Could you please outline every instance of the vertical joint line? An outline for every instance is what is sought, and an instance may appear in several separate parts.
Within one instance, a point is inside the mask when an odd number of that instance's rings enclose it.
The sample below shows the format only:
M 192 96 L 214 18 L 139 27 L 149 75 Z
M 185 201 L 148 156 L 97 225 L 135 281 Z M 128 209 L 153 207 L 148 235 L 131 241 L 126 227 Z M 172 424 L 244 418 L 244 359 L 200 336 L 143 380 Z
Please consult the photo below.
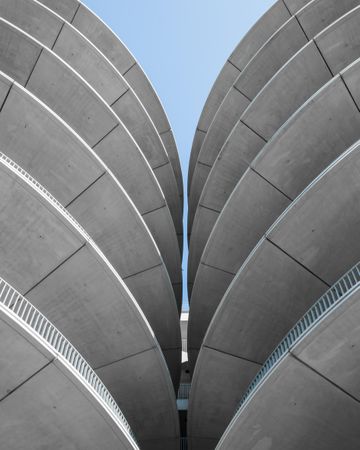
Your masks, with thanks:
M 325 58 L 322 53 L 316 41 L 316 39 L 313 39 L 313 41 L 318 51 L 324 62 L 330 73 L 333 78 L 334 76 L 334 74 L 331 69 Z
M 80 8 L 81 4 L 80 1 L 79 3 L 72 18 L 69 23 L 72 24 L 75 19 L 76 16 Z
M 37 57 L 33 67 L 31 70 L 27 80 L 25 84 L 24 83 L 24 87 L 26 87 L 32 75 L 39 60 L 43 50 L 43 46 L 40 50 L 38 57 Z
M 51 50 L 53 50 L 60 35 L 65 25 L 65 22 L 63 22 L 61 26 L 58 34 L 57 35 L 51 48 Z
M 354 103 L 356 108 L 359 112 L 360 114 L 360 109 L 351 92 L 343 77 L 344 76 L 340 73 L 339 75 L 350 97 Z

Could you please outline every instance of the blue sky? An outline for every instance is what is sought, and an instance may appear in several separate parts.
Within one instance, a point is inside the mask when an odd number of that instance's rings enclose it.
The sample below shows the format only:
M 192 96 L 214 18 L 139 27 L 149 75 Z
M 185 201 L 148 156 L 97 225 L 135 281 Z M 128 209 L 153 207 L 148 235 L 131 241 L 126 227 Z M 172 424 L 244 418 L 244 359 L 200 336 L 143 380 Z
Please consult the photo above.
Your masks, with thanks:
M 274 2 L 274 0 L 83 0 L 87 5 L 108 24 L 128 47 L 142 67 L 154 86 L 163 104 L 175 134 L 182 166 L 185 188 L 187 184 L 187 170 L 192 141 L 198 119 L 209 92 L 226 59 L 242 37 L 249 29 Z M 183 267 L 184 281 L 184 296 L 183 309 L 188 309 L 186 283 L 187 244 L 185 242 Z M 184 226 L 186 231 L 186 204 Z

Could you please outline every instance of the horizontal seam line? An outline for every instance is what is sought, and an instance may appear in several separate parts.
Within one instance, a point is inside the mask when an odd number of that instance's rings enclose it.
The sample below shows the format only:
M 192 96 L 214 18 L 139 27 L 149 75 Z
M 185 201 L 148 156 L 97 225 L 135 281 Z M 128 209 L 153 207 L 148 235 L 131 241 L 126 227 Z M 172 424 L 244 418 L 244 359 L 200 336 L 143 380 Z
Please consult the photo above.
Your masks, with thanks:
M 217 352 L 231 356 L 251 363 L 256 364 L 260 366 L 263 366 L 264 363 L 262 363 L 252 360 L 251 359 L 236 355 L 229 352 L 224 351 L 211 347 L 207 345 L 203 344 L 203 348 L 204 347 Z
M 153 167 L 152 166 L 152 170 L 157 170 L 157 169 L 165 166 L 171 163 L 170 162 L 168 159 L 168 161 L 161 164 L 157 166 Z
M 120 100 L 128 91 L 129 93 L 130 88 L 127 88 L 118 98 L 113 101 L 110 105 L 111 109 L 114 105 L 114 104 L 118 102 L 118 100 Z
M 119 127 L 120 123 L 119 121 L 118 123 L 116 123 L 114 127 L 107 132 L 103 137 L 99 139 L 99 141 L 94 144 L 91 148 L 93 149 L 99 144 L 108 136 L 118 127 Z
M 235 83 L 232 87 L 242 95 L 251 103 L 253 100 L 250 98 L 245 94 L 238 88 L 235 85 Z
M 105 171 L 100 175 L 93 181 L 82 191 L 71 200 L 65 207 L 66 208 L 67 208 L 74 202 L 84 193 L 89 189 L 100 179 L 108 172 Z
M 125 277 L 122 277 L 123 280 L 126 280 L 137 275 L 144 273 L 155 268 L 159 267 L 163 265 L 164 264 L 160 263 L 156 265 L 150 267 L 137 272 L 132 274 Z
M 265 143 L 269 142 L 262 136 L 246 123 L 244 120 L 240 119 L 240 122 L 256 135 L 262 140 L 265 142 L 263 143 Z
M 157 346 L 153 346 L 149 348 L 132 354 L 111 362 L 97 367 L 93 369 L 95 371 L 112 365 L 130 358 L 147 352 L 157 348 Z
M 201 262 L 201 264 L 207 267 L 209 267 L 216 270 L 229 274 L 235 276 L 236 274 L 237 273 L 233 273 L 229 271 L 216 267 L 203 262 Z
M 40 280 L 37 282 L 29 289 L 23 294 L 21 294 L 25 297 L 34 289 L 38 286 L 46 279 L 50 276 L 60 267 L 64 264 L 77 253 L 86 246 L 86 242 L 85 241 L 82 245 L 71 254 L 67 257 L 59 264 L 47 274 Z
M 201 165 L 206 166 L 210 168 L 212 168 L 212 166 L 206 163 L 204 163 L 198 160 L 197 163 Z
M 55 359 L 56 358 L 52 358 L 52 359 L 30 376 L 13 389 L 0 399 L 0 402 L 4 400 L 19 389 L 25 384 L 47 367 L 51 364 L 52 364 Z
M 142 217 L 146 215 L 161 209 L 167 207 L 167 205 L 165 204 L 161 206 L 148 211 L 141 214 Z
M 230 59 L 226 60 L 235 68 L 241 73 L 243 71 L 238 67 L 230 60 Z
M 265 236 L 265 239 L 275 247 L 278 249 L 292 260 L 295 262 L 312 275 L 317 279 L 323 283 L 329 288 L 331 287 L 331 285 L 317 275 L 308 268 L 303 264 L 298 261 L 298 260 L 288 253 L 275 243 L 267 236 Z
M 161 136 L 167 133 L 172 131 L 172 129 L 170 128 L 165 131 L 160 132 L 159 135 Z
M 250 170 L 260 177 L 263 180 L 271 186 L 285 197 L 291 202 L 293 202 L 293 199 L 286 194 L 268 180 L 262 175 L 253 168 L 254 167 L 249 166 Z
M 327 382 L 334 387 L 339 390 L 347 396 L 351 398 L 353 400 L 358 403 L 360 403 L 360 400 L 359 400 L 351 394 L 341 387 L 319 372 L 314 368 L 312 367 L 292 353 L 292 350 L 290 350 L 289 353 L 291 357 L 292 357 L 301 364 L 303 365 L 323 379 Z
M 201 203 L 199 203 L 199 207 L 201 207 L 205 209 L 207 209 L 211 211 L 216 212 L 220 214 L 221 212 L 221 210 L 217 210 L 213 208 L 211 208 Z
M 122 73 L 122 76 L 125 76 L 133 67 L 137 65 L 137 64 L 136 60 L 131 66 Z

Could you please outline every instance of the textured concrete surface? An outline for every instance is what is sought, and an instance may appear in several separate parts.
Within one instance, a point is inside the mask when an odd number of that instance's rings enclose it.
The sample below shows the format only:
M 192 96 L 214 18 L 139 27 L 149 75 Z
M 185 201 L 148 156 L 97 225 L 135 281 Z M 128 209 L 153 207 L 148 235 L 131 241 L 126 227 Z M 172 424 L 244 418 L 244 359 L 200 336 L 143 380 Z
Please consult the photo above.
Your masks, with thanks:
M 79 377 L 60 359 L 55 359 L 55 353 L 49 345 L 34 338 L 33 334 L 18 321 L 16 316 L 12 317 L 2 309 L 0 313 L 0 343 L 2 358 L 7 364 L 1 364 L 0 399 L 0 444 L 2 448 L 17 450 L 21 448 L 43 449 L 48 448 L 66 449 L 75 447 L 81 449 L 134 449 L 138 447 L 128 439 L 126 434 L 114 420 L 99 400 Z
M 150 116 L 165 146 L 171 162 L 177 181 L 180 195 L 182 198 L 182 177 L 180 163 L 175 143 L 169 122 L 158 97 L 150 82 L 139 65 L 126 47 L 114 33 L 93 13 L 82 3 L 75 0 L 70 0 L 62 1 L 60 5 L 57 0 L 40 0 L 40 2 L 58 14 L 65 20 L 69 22 L 93 43 L 111 62 L 127 81 L 136 94 Z
M 339 3 L 335 0 L 323 2 L 318 0 L 311 2 L 294 17 L 285 23 L 266 43 L 258 52 L 240 74 L 227 94 L 215 115 L 199 153 L 198 162 L 203 165 L 212 166 L 219 152 L 231 130 L 240 118 L 243 111 L 241 107 L 242 102 L 233 100 L 234 90 L 251 101 L 285 63 L 312 38 L 322 30 L 359 4 L 358 0 L 348 0 Z M 196 176 L 196 167 L 193 175 L 195 179 L 191 186 L 189 201 L 189 230 L 190 232 L 196 208 L 204 185 L 203 180 Z
M 266 443 L 266 448 L 309 449 L 335 449 L 339 448 L 354 449 L 359 448 L 360 440 L 357 424 L 359 413 L 359 388 L 358 373 L 359 353 L 358 349 L 359 339 L 359 290 L 357 289 L 340 305 L 314 326 L 310 331 L 285 357 L 264 382 L 246 406 L 237 416 L 222 438 L 222 442 L 217 448 L 221 449 L 242 447 L 246 449 Z M 257 434 L 253 433 L 254 422 L 257 426 Z M 271 404 L 271 414 L 268 413 Z
M 202 256 L 192 293 L 189 332 L 189 342 L 192 349 L 198 347 L 214 312 L 228 286 L 225 281 L 230 275 L 234 276 L 260 238 L 277 217 L 291 202 L 322 170 L 351 145 L 360 138 L 360 117 L 358 108 L 354 101 L 358 92 L 357 77 L 359 62 L 344 71 L 341 77 L 337 76 L 321 89 L 288 120 L 262 150 L 245 173 L 233 191 L 221 213 L 211 233 Z M 216 292 L 208 289 L 209 282 L 208 267 L 218 272 L 218 279 L 224 280 L 220 283 L 221 289 Z M 203 315 L 204 304 L 212 305 L 207 311 L 207 316 Z M 349 82 L 345 85 L 344 80 L 351 74 L 354 83 Z M 193 331 L 198 336 L 192 341 L 191 335 Z
M 153 233 L 170 273 L 177 271 L 177 281 L 181 281 L 180 255 L 176 248 L 176 233 L 169 213 L 166 219 L 167 204 L 156 178 L 143 154 L 129 133 L 111 109 L 82 78 L 51 51 L 43 48 L 29 36 L 5 21 L 0 20 L 0 32 L 4 46 L 0 56 L 2 70 L 23 85 L 68 123 L 104 161 L 119 180 L 141 214 L 152 232 L 156 227 L 169 228 L 164 234 Z M 12 57 L 13 52 L 17 53 L 19 61 Z M 152 214 L 151 220 L 147 221 L 150 210 Z
M 281 27 L 291 16 L 283 1 L 279 0 L 265 13 L 240 42 L 229 57 L 214 84 L 207 99 L 200 117 L 194 139 L 190 157 L 188 180 L 188 190 L 190 190 L 193 174 L 203 140 L 220 105 L 229 90 L 239 74 L 255 54 L 277 29 Z
M 15 172 L 2 164 L 0 178 L 2 195 L 0 220 L 3 225 L 0 238 L 2 243 L 0 271 L 6 280 L 29 299 L 73 344 L 96 371 L 106 373 L 107 377 L 121 381 L 110 389 L 125 415 L 129 412 L 129 422 L 139 439 L 178 438 L 178 421 L 174 391 L 169 372 L 153 333 L 142 312 L 124 283 L 104 257 L 70 218 L 58 209 Z M 141 389 L 158 392 L 155 399 L 151 395 L 136 397 Z M 152 414 L 154 408 L 163 412 L 160 430 L 157 417 Z M 131 416 L 135 402 L 144 415 Z M 151 353 L 151 371 L 143 370 Z M 129 369 L 132 365 L 138 376 L 129 376 Z
M 318 298 L 324 292 L 345 272 L 357 262 L 360 248 L 356 238 L 358 228 L 359 206 L 357 200 L 360 188 L 358 177 L 360 165 L 360 147 L 357 143 L 325 170 L 292 204 L 266 234 L 238 272 L 216 311 L 203 342 L 196 366 L 193 381 L 195 388 L 191 393 L 189 405 L 189 429 L 194 436 L 214 438 L 217 421 L 218 439 L 231 416 L 227 404 L 215 403 L 213 398 L 225 398 L 231 394 L 240 399 L 246 391 L 239 385 L 239 378 L 246 388 L 253 376 L 247 367 L 251 363 L 261 365 L 284 336 Z M 236 370 L 241 362 L 246 366 L 242 369 Z M 238 377 L 233 377 L 234 370 Z
M 158 249 L 143 220 L 125 192 L 108 169 L 88 146 L 54 114 L 23 88 L 15 83 L 9 91 L 0 113 L 0 142 L 5 154 L 27 171 L 60 201 L 92 237 L 123 279 L 139 303 L 151 325 L 162 348 L 178 354 L 177 363 L 173 358 L 169 367 L 176 386 L 180 375 L 180 330 L 178 324 L 178 314 L 174 294 L 168 274 Z M 157 313 L 162 310 L 162 317 Z

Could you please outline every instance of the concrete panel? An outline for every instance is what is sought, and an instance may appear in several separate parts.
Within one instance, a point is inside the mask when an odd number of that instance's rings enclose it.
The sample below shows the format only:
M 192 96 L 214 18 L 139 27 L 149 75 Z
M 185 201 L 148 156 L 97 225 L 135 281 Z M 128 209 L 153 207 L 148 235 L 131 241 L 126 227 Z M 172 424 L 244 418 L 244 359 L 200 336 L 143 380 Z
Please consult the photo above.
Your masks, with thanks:
M 117 36 L 98 18 L 84 5 L 79 3 L 79 7 L 73 20 L 72 25 L 88 38 L 114 65 L 125 78 L 138 97 L 153 121 L 157 130 L 160 135 L 170 130 L 170 125 L 159 99 L 153 87 L 141 68 L 136 62 L 134 58 Z M 166 145 L 166 140 L 163 141 L 172 162 L 178 158 L 176 149 Z M 181 169 L 179 163 L 174 163 L 173 168 L 177 178 L 181 178 Z M 183 192 L 179 184 L 179 193 Z M 53 0 L 44 0 L 47 2 Z
M 79 6 L 78 0 L 63 0 L 60 2 L 57 0 L 40 0 L 38 1 L 54 11 L 62 17 L 67 21 L 70 22 L 72 21 L 77 10 Z
M 1 164 L 0 168 L 1 198 L 0 221 L 2 225 L 0 229 L 1 253 L 1 274 L 23 294 L 50 271 L 56 268 L 58 264 L 64 261 L 76 251 L 82 243 L 82 239 L 74 233 L 69 232 L 69 225 L 63 220 L 54 220 L 54 212 L 45 208 L 39 199 L 27 192 L 27 187 L 17 181 L 15 177 Z
M 99 376 L 112 393 L 115 399 L 124 413 L 135 435 L 140 437 L 153 435 L 155 429 L 157 432 L 157 436 L 154 435 L 154 439 L 160 439 L 173 438 L 178 434 L 177 421 L 177 411 L 174 403 L 171 409 L 164 393 L 164 383 L 160 383 L 158 378 L 159 374 L 157 369 L 159 356 L 155 350 L 149 350 L 130 359 L 124 359 L 116 362 L 108 366 L 97 369 L 96 371 Z M 127 379 L 130 386 L 137 385 L 137 394 L 143 400 L 140 402 L 134 401 L 133 391 L 127 385 Z M 123 373 L 123 377 L 120 383 L 117 374 Z M 177 449 L 180 444 L 177 443 L 178 446 L 174 445 L 170 448 Z M 168 392 L 167 395 L 174 395 L 174 392 Z M 138 417 L 143 417 L 141 423 Z M 156 410 L 153 408 L 156 403 Z
M 267 82 L 283 65 L 286 61 L 308 42 L 308 40 L 295 17 L 288 20 L 263 46 L 252 60 L 241 73 L 234 85 L 241 92 L 249 98 L 253 99 L 260 90 Z
M 292 18 L 287 21 L 263 46 L 239 75 L 233 86 L 226 95 L 215 115 L 201 149 L 199 153 L 198 161 L 212 165 L 226 140 L 231 130 L 238 120 L 245 109 L 239 106 L 235 109 L 236 102 L 229 102 L 235 89 L 246 99 L 248 104 L 280 68 L 284 65 L 286 61 L 308 42 L 308 40 L 296 19 Z M 203 188 L 204 183 L 197 182 L 196 171 L 195 167 L 194 176 L 194 181 L 192 182 L 189 202 L 190 208 L 190 220 L 194 216 L 199 197 Z M 219 133 L 218 127 L 224 126 L 221 124 L 229 124 L 224 133 Z M 215 141 L 214 147 L 208 147 L 207 142 Z M 210 137 L 213 132 L 217 137 Z
M 360 38 L 357 31 L 358 29 L 360 18 L 360 7 L 356 8 L 338 20 L 321 33 L 319 36 L 315 37 L 315 41 L 333 73 L 337 73 L 353 61 L 359 57 L 360 51 Z
M 162 395 L 157 397 L 159 404 L 167 403 L 169 410 L 175 409 L 175 398 L 169 372 L 152 331 L 139 307 L 121 279 L 88 237 L 60 207 L 51 202 L 46 194 L 41 194 L 34 189 L 31 180 L 26 181 L 19 176 L 16 168 L 11 169 L 3 163 L 2 206 L 1 211 L 6 212 L 6 199 L 12 198 L 12 211 L 8 211 L 3 222 L 8 230 L 7 240 L 2 238 L 1 254 L 7 257 L 1 258 L 1 273 L 7 272 L 8 279 L 15 279 L 19 271 L 14 244 L 21 245 L 22 256 L 31 252 L 31 257 L 27 261 L 27 277 L 32 276 L 31 285 L 26 294 L 52 321 L 57 328 L 73 341 L 76 348 L 84 350 L 83 355 L 93 367 L 111 363 L 123 358 L 130 360 L 134 355 L 140 355 L 150 349 L 155 350 L 157 357 L 151 375 L 157 382 Z M 61 256 L 66 250 L 66 243 L 72 240 L 76 242 L 76 247 L 65 259 Z M 158 438 L 159 430 L 153 429 L 153 434 L 142 433 L 144 439 Z M 57 247 L 56 235 L 53 240 L 49 233 L 61 233 L 61 249 Z M 30 223 L 30 231 L 16 226 L 26 221 Z M 135 388 L 131 393 L 132 403 L 138 394 Z M 169 420 L 173 420 L 173 428 L 177 430 L 178 424 L 172 415 Z M 114 375 L 118 380 L 124 378 L 120 370 Z M 37 272 L 48 261 L 47 271 Z M 36 202 L 35 214 L 28 209 Z M 137 420 L 142 424 L 145 418 L 138 416 Z M 21 198 L 17 199 L 16 194 L 22 189 Z M 16 288 L 21 285 L 22 279 L 16 282 Z M 129 393 L 132 381 L 127 380 Z M 139 365 L 137 371 L 141 366 L 141 357 L 137 359 Z M 157 409 L 155 400 L 151 407 Z M 4 182 L 10 178 L 7 188 Z M 15 234 L 16 230 L 21 234 L 21 238 Z M 176 430 L 174 438 L 179 435 Z M 12 240 L 8 237 L 12 232 Z
M 358 420 L 360 409 L 359 403 L 355 401 L 346 394 L 319 375 L 292 357 L 287 357 L 270 376 L 236 420 L 226 432 L 217 448 L 222 450 L 227 449 L 241 448 L 245 450 L 257 448 L 299 450 L 305 448 L 309 450 L 332 450 L 343 448 L 354 450 L 359 447 L 360 439 Z M 271 404 L 271 414 L 269 407 Z
M 359 0 L 343 0 L 340 2 L 336 0 L 314 0 L 309 3 L 297 13 L 297 18 L 307 36 L 313 37 L 330 25 L 337 19 L 359 5 Z
M 360 116 L 357 108 L 342 81 L 340 77 L 336 77 L 322 89 L 301 108 L 295 114 L 279 131 L 253 162 L 252 167 L 272 184 L 293 199 L 304 189 L 306 185 L 340 154 L 360 138 Z
M 107 423 L 101 413 L 94 408 L 89 400 L 74 383 L 75 379 L 68 372 L 67 376 L 52 363 L 31 378 L 10 395 L 1 401 L 0 416 L 1 429 L 0 438 L 0 447 L 12 450 L 30 448 L 37 450 L 48 448 L 55 448 L 61 450 L 77 448 L 82 449 L 96 449 L 100 448 L 108 450 L 135 448 L 123 437 L 123 443 Z
M 0 3 L 0 16 L 15 25 L 24 30 L 47 47 L 52 48 L 53 45 L 61 29 L 63 22 L 60 17 L 57 16 L 40 4 L 32 1 L 20 0 L 2 0 Z
M 359 305 L 359 289 L 349 296 L 345 301 L 320 322 L 316 325 L 315 329 L 298 344 L 292 351 L 295 356 L 309 366 L 343 389 L 358 400 L 360 399 L 360 388 L 358 376 L 358 369 L 360 361 L 359 349 L 359 318 L 360 314 Z
M 189 400 L 188 423 L 188 435 L 190 439 L 208 439 L 212 438 L 217 441 L 224 431 L 232 417 L 241 399 L 241 393 L 245 391 L 248 385 L 248 380 L 253 378 L 262 366 L 252 362 L 237 358 L 231 355 L 215 351 L 206 347 L 203 347 L 197 363 L 195 373 L 193 379 Z M 198 447 L 191 447 L 195 449 Z
M 80 74 L 103 98 L 110 106 L 129 90 L 127 95 L 128 101 L 123 98 L 124 106 L 117 111 L 118 115 L 125 123 L 139 145 L 143 149 L 153 166 L 157 166 L 162 163 L 161 158 L 168 160 L 160 137 L 152 121 L 143 106 L 126 81 L 111 62 L 85 37 L 79 33 L 77 29 L 61 20 L 61 18 L 36 2 L 25 0 L 16 0 L 12 2 L 5 0 L 0 6 L 0 12 L 3 18 L 11 22 L 39 40 L 43 44 L 49 47 Z M 137 111 L 135 118 L 126 113 L 129 108 L 133 111 Z
M 192 149 L 190 155 L 188 171 L 188 177 L 187 190 L 189 196 L 189 194 L 194 170 L 200 149 L 204 140 L 206 136 L 206 131 L 201 130 L 197 128 L 193 139 Z
M 219 212 L 213 210 L 199 205 L 195 218 L 189 247 L 188 270 L 188 282 L 192 283 L 195 279 L 196 272 L 199 265 L 202 254 L 209 236 L 219 215 Z
M 35 41 L 30 40 L 21 32 L 4 21 L 1 21 L 0 25 L 0 40 L 1 44 L 0 51 L 0 68 L 9 76 L 17 80 L 21 84 L 26 84 L 36 62 L 39 57 L 41 50 L 41 45 Z
M 127 279 L 126 283 L 135 295 L 141 307 L 146 307 L 146 314 L 162 347 L 166 348 L 180 346 L 179 331 L 176 327 L 178 321 L 176 304 L 170 281 L 158 250 L 143 221 L 119 184 L 85 144 L 53 114 L 18 85 L 13 85 L 0 114 L 0 141 L 8 156 L 28 171 L 58 198 L 63 204 L 68 205 L 68 210 L 90 234 L 121 276 Z M 179 363 L 170 370 L 176 374 L 180 367 Z M 151 290 L 142 279 L 146 274 Z M 158 310 L 162 310 L 162 322 L 159 321 Z
M 204 339 L 205 346 L 242 358 L 262 364 L 270 353 L 290 329 L 327 289 L 327 285 L 290 257 L 285 252 L 264 239 L 236 276 L 220 305 Z
M 294 14 L 304 7 L 306 5 L 309 3 L 309 0 L 284 0 L 284 4 L 286 5 L 288 9 L 291 14 Z
M 13 327 L 10 319 L 3 318 L 3 313 L 1 313 L 0 326 L 0 370 L 1 374 L 0 383 L 0 404 L 2 399 L 8 395 L 35 373 L 47 365 L 51 359 L 45 350 L 42 352 L 35 347 L 16 330 Z
M 57 55 L 65 61 L 89 83 L 102 97 L 108 104 L 112 104 L 129 89 L 129 86 L 114 66 L 105 59 L 101 52 L 94 46 L 71 25 L 65 23 L 52 49 Z
M 221 210 L 240 178 L 246 171 L 250 163 L 262 148 L 265 143 L 257 134 L 252 132 L 244 123 L 238 122 L 233 129 L 218 156 L 206 182 L 203 189 L 196 212 L 192 228 L 189 252 L 190 279 L 194 279 L 195 272 L 199 263 L 201 255 L 215 223 L 216 219 L 219 215 Z M 209 219 L 210 212 L 211 210 L 211 218 Z
M 269 238 L 297 260 L 330 284 L 334 283 L 347 269 L 356 263 L 359 255 L 358 241 L 355 237 L 358 231 L 359 221 L 359 210 L 358 195 L 360 187 L 359 180 L 360 161 L 359 156 L 359 146 L 357 143 L 343 159 L 338 160 L 330 170 L 326 172 L 299 197 L 287 214 L 280 218 L 274 229 L 270 231 Z M 321 206 L 321 214 L 318 213 Z
M 197 129 L 207 131 L 220 105 L 227 93 L 239 74 L 245 67 L 249 61 L 278 28 L 282 26 L 285 21 L 289 19 L 290 15 L 282 1 L 277 1 L 270 9 L 252 28 L 240 42 L 229 58 L 232 63 L 226 62 L 215 82 L 206 101 L 198 123 Z M 195 135 L 194 141 L 192 146 L 189 169 L 189 183 L 191 183 L 194 168 L 201 146 L 198 142 Z
M 230 201 L 236 197 L 241 200 L 242 208 L 236 209 L 226 206 L 223 211 L 218 222 L 213 230 L 203 254 L 201 262 L 225 271 L 235 274 L 266 230 L 286 207 L 290 204 L 290 200 L 259 176 L 253 170 L 248 170 L 239 183 L 238 188 L 234 192 L 228 204 L 231 206 Z
M 210 167 L 220 150 L 227 137 L 231 131 L 237 120 L 241 115 L 249 104 L 249 100 L 236 89 L 230 89 L 222 103 L 220 108 L 215 116 L 210 128 L 207 133 L 199 154 L 197 165 L 194 170 L 194 174 L 191 186 L 189 201 L 189 222 L 191 227 L 195 212 L 204 184 L 198 176 L 199 169 L 196 167 L 200 164 L 205 164 Z
M 288 118 L 307 100 L 333 77 L 317 48 L 313 40 L 306 44 L 294 57 L 290 59 L 272 79 L 267 84 L 260 92 L 243 115 L 242 120 L 247 125 L 266 140 L 270 140 L 278 128 L 285 123 Z
M 72 127 L 91 146 L 95 146 L 98 142 L 103 143 L 104 137 L 114 139 L 113 133 L 121 137 L 122 142 L 116 141 L 116 154 L 113 158 L 120 158 L 118 147 L 126 141 L 129 147 L 128 151 L 135 155 L 135 158 L 142 160 L 144 156 L 128 132 L 119 121 L 117 117 L 89 85 L 52 53 L 47 50 L 43 50 L 34 67 L 27 85 L 28 89 L 49 106 L 62 118 L 69 123 Z M 30 38 L 2 20 L 0 26 L 14 41 L 30 40 Z M 14 60 L 9 52 L 4 50 L 2 67 L 8 74 L 17 75 L 14 65 Z M 137 185 L 136 190 L 141 189 L 141 195 L 146 191 L 145 186 L 136 182 L 136 178 L 130 178 L 131 172 L 126 172 L 123 164 L 123 172 L 133 187 Z M 146 170 L 150 178 L 154 176 L 144 160 L 141 171 Z M 121 178 L 122 183 L 137 206 L 142 210 L 125 183 Z M 153 185 L 158 192 L 154 195 L 161 195 L 160 188 L 153 179 Z M 156 209 L 157 205 L 151 205 L 147 206 L 147 211 Z M 177 221 L 180 214 L 179 202 L 177 203 Z M 172 186 L 176 191 L 176 182 L 172 173 L 173 181 Z M 171 194 L 173 206 L 176 202 Z M 18 81 L 22 81 L 20 76 Z
M 179 197 L 180 195 L 181 208 L 181 212 L 183 207 L 183 181 L 181 168 L 180 163 L 179 155 L 177 151 L 177 148 L 174 136 L 171 130 L 163 132 L 160 136 L 168 154 L 169 159 L 173 168 L 174 173 L 178 187 Z
M 30 95 L 26 90 L 15 84 L 13 85 L 0 114 L 0 139 L 2 148 L 10 158 L 30 173 L 58 199 L 62 205 L 66 205 L 83 191 L 99 177 L 103 174 L 106 170 L 87 149 L 82 141 L 35 98 Z
M 90 89 L 90 86 L 85 84 L 70 67 L 65 66 L 63 62 L 48 51 L 44 49 L 41 54 L 32 72 L 26 87 L 43 102 L 49 106 L 77 132 L 92 147 L 111 131 L 119 122 L 117 118 L 99 97 L 96 92 Z M 4 70 L 7 74 L 7 70 L 2 66 Z M 15 76 L 15 81 L 19 81 Z

